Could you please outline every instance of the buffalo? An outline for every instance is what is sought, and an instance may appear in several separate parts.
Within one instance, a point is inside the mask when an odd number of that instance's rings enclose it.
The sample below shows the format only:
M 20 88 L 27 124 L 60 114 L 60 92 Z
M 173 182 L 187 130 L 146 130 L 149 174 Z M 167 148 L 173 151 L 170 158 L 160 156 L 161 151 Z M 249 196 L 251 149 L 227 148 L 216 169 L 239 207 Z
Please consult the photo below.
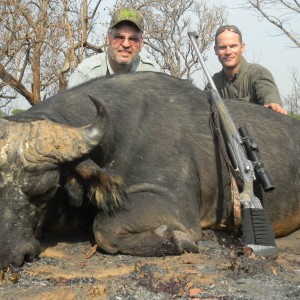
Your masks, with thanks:
M 1 148 L 0 221 L 0 263 L 2 267 L 10 264 L 19 265 L 25 260 L 32 259 L 39 254 L 39 243 L 35 236 L 36 228 L 40 228 L 57 213 L 66 199 L 70 205 L 59 211 L 64 213 L 73 206 L 82 209 L 88 202 L 92 209 L 88 217 L 93 223 L 94 236 L 98 247 L 109 253 L 120 253 L 143 256 L 177 255 L 186 251 L 199 252 L 197 242 L 201 240 L 202 230 L 209 229 L 233 230 L 233 209 L 230 184 L 230 175 L 221 155 L 218 143 L 211 126 L 211 109 L 208 94 L 195 87 L 191 82 L 160 73 L 141 72 L 130 74 L 98 78 L 53 96 L 19 115 L 2 120 Z M 274 191 L 265 194 L 258 181 L 254 181 L 254 190 L 268 212 L 276 237 L 286 236 L 300 228 L 300 121 L 277 113 L 262 106 L 235 100 L 226 100 L 226 104 L 237 126 L 245 126 L 260 148 L 260 155 L 276 186 Z

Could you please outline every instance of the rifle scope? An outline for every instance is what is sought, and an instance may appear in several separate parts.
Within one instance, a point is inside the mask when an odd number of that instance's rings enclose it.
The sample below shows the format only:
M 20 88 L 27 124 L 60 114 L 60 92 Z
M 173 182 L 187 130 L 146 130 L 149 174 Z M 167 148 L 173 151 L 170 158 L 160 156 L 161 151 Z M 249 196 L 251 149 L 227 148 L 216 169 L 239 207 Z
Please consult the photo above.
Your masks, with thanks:
M 247 129 L 243 126 L 238 129 L 243 141 L 248 157 L 252 162 L 256 173 L 265 192 L 267 192 L 271 191 L 275 189 L 275 187 L 269 174 L 264 165 L 260 159 L 258 154 L 259 150 L 258 146 L 249 135 Z

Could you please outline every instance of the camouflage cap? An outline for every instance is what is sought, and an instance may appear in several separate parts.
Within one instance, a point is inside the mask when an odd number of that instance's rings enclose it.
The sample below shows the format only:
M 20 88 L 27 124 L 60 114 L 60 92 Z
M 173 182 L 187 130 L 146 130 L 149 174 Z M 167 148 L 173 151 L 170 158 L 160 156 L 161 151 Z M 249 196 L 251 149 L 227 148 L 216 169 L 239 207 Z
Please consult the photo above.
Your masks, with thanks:
M 115 26 L 119 23 L 124 21 L 128 21 L 133 23 L 142 31 L 144 31 L 144 18 L 142 14 L 138 11 L 134 9 L 130 8 L 121 8 L 117 10 L 113 13 L 113 14 L 109 28 L 110 29 Z

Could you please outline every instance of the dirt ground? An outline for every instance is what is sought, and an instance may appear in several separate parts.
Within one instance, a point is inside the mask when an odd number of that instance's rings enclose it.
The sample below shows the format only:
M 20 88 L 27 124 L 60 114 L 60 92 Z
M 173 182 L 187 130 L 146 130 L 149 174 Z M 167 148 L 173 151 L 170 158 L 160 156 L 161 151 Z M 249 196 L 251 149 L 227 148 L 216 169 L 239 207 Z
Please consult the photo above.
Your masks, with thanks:
M 199 244 L 200 253 L 175 256 L 143 258 L 124 255 L 110 255 L 93 251 L 91 239 L 86 237 L 81 233 L 76 236 L 62 236 L 58 239 L 48 234 L 42 240 L 43 249 L 39 259 L 33 262 L 24 264 L 21 268 L 2 271 L 0 279 L 0 299 L 41 299 L 45 300 L 99 299 L 215 299 L 300 299 L 300 230 L 293 234 L 276 241 L 280 252 L 277 259 L 267 259 L 243 254 L 238 243 L 227 234 L 208 231 L 203 239 Z

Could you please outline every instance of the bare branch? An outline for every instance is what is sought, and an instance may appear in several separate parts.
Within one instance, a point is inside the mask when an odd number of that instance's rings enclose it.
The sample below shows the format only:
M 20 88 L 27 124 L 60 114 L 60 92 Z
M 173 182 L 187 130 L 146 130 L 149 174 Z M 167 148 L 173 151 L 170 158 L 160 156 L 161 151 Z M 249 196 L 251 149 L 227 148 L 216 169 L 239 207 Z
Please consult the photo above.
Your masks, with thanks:
M 300 36 L 299 31 L 293 29 L 294 22 L 296 27 L 297 25 L 298 27 L 300 10 L 300 6 L 298 1 L 274 0 L 248 0 L 247 3 L 253 8 L 264 18 L 269 22 L 275 26 L 298 47 L 300 47 Z
M 5 70 L 4 66 L 0 63 L 0 78 L 9 85 L 15 89 L 13 90 L 15 90 L 27 99 L 32 100 L 28 102 L 32 105 L 34 104 L 33 100 L 33 94 L 28 91 L 24 85 L 19 82 L 18 81 L 17 79 L 12 76 Z
M 15 92 L 24 97 L 31 104 L 38 103 L 42 99 L 55 93 L 59 89 L 65 89 L 69 75 L 85 57 L 97 52 L 101 52 L 102 47 L 96 43 L 97 37 L 94 30 L 96 16 L 100 6 L 101 0 L 90 2 L 83 0 L 0 0 L 0 37 L 2 42 L 0 46 L 1 72 L 1 79 L 6 85 L 11 95 Z

